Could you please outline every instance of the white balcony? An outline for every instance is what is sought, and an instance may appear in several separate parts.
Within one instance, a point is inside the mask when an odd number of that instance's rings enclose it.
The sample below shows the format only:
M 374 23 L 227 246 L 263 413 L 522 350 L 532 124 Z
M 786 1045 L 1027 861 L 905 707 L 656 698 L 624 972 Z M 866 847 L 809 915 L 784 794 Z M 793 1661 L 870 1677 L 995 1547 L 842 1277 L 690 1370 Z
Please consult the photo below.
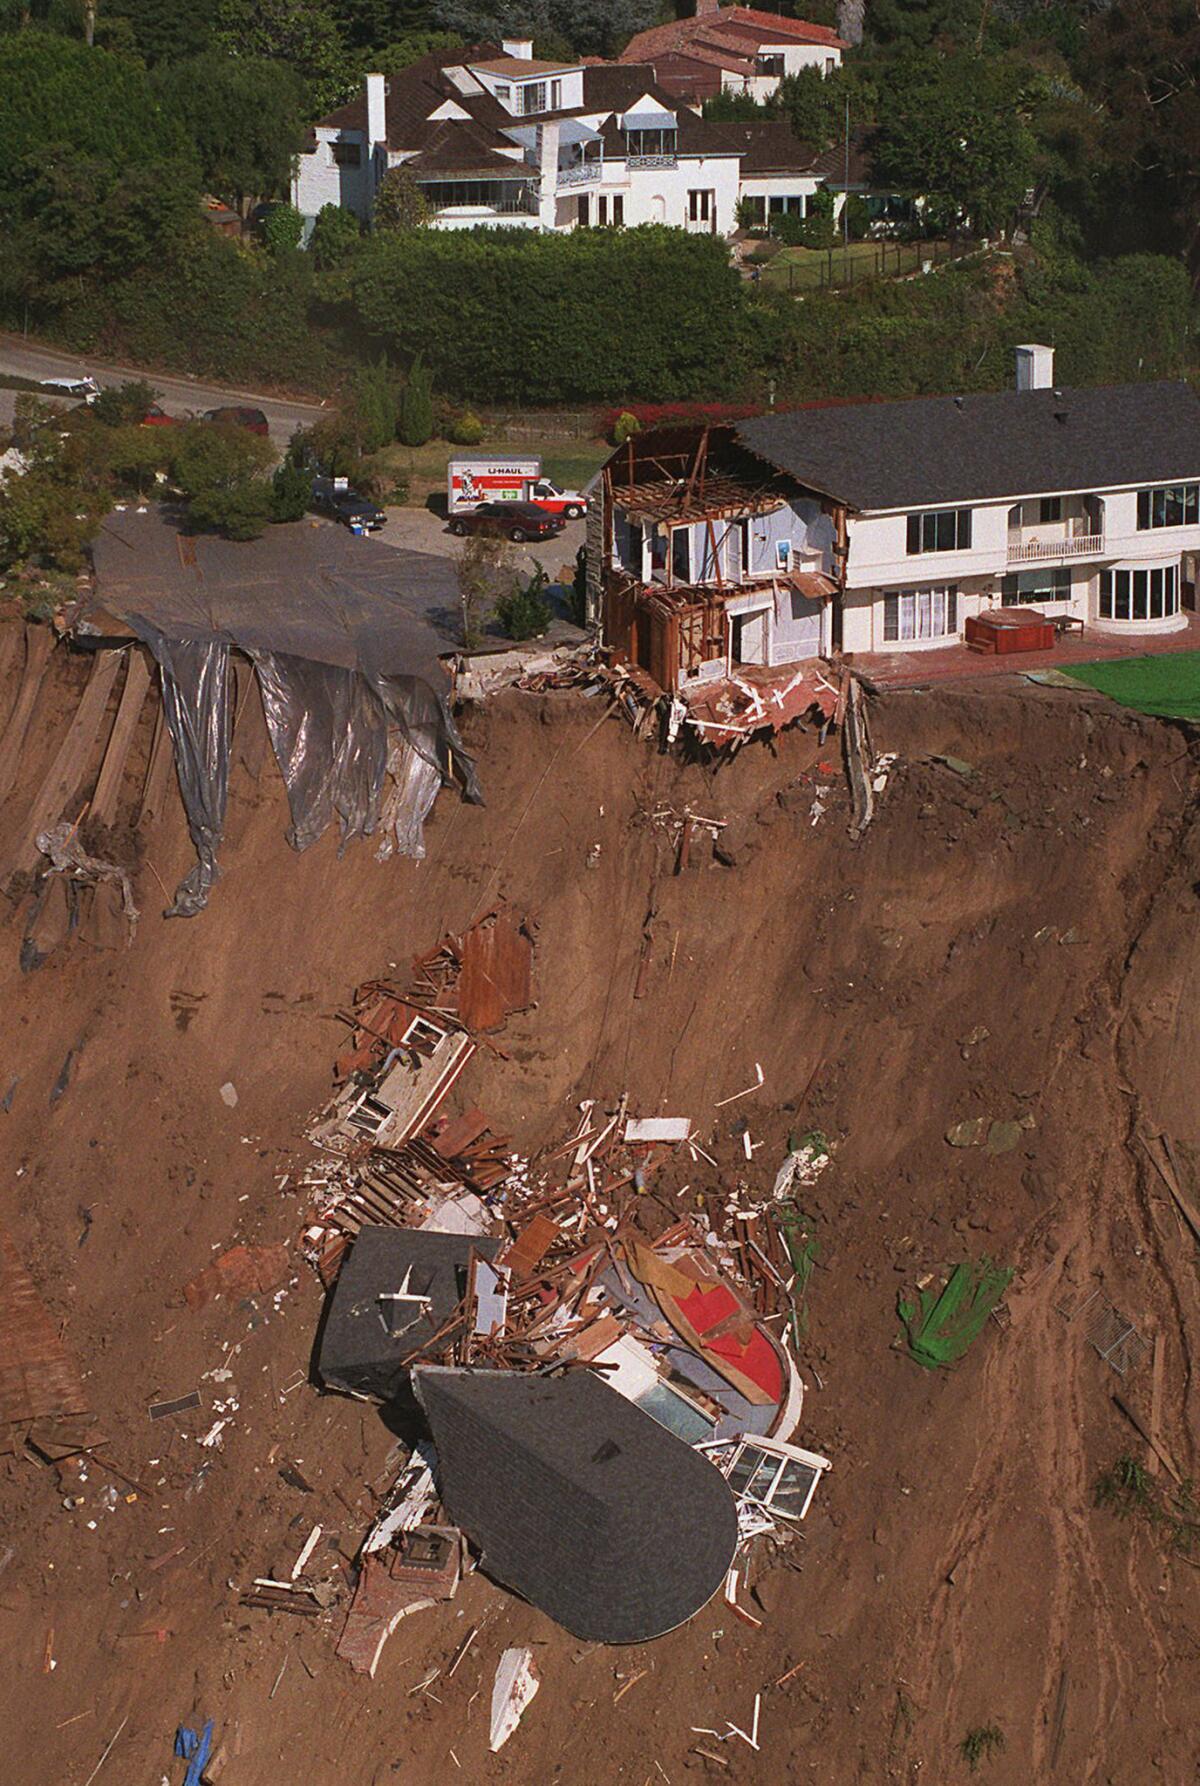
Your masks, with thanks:
M 1009 565 L 1057 563 L 1104 556 L 1105 536 L 1103 532 L 1074 534 L 1056 539 L 1038 539 L 1024 540 L 1018 535 L 1009 534 L 1007 547 L 1007 561 Z
M 603 165 L 600 161 L 587 161 L 569 166 L 561 166 L 557 168 L 556 184 L 558 188 L 576 186 L 597 181 L 602 177 Z

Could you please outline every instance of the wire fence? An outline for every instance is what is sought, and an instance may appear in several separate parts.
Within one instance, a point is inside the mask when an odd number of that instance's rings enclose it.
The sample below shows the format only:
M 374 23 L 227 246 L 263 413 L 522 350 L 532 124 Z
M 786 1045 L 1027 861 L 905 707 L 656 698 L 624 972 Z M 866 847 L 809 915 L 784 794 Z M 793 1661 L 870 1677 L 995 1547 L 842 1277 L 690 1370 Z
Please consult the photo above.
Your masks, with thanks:
M 910 276 L 960 258 L 971 250 L 972 243 L 958 236 L 930 240 L 861 242 L 823 251 L 810 251 L 802 262 L 794 259 L 771 270 L 768 276 L 770 283 L 782 286 L 793 293 L 814 289 L 840 289 L 877 278 Z

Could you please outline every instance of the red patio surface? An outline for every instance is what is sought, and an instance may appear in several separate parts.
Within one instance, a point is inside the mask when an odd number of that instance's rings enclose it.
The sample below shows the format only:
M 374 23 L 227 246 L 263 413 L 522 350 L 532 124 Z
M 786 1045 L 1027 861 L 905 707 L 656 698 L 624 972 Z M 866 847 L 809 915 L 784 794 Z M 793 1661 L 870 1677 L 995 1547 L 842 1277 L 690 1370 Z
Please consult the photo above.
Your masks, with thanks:
M 876 686 L 896 689 L 919 687 L 935 683 L 1024 674 L 1031 671 L 1174 652 L 1200 650 L 1200 613 L 1187 613 L 1187 628 L 1165 635 L 1123 637 L 1088 629 L 1081 635 L 1063 635 L 1051 649 L 997 656 L 974 652 L 961 643 L 941 647 L 910 651 L 848 654 L 845 660 Z

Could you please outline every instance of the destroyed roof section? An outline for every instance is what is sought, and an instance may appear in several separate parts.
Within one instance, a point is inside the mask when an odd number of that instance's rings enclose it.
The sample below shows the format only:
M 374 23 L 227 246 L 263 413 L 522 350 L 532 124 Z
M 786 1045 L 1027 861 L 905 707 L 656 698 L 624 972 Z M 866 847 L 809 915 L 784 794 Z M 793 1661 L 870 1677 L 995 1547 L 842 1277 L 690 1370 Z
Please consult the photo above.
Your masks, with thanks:
M 743 445 L 729 423 L 658 428 L 632 437 L 612 454 L 605 469 L 615 502 L 633 517 L 674 522 L 765 512 L 781 506 L 795 491 L 794 481 L 776 465 Z
M 727 1485 L 708 1462 L 586 1369 L 573 1369 L 561 1378 L 422 1367 L 413 1372 L 414 1387 L 430 1423 L 438 1455 L 442 1498 L 450 1515 L 482 1551 L 482 1567 L 583 1640 L 632 1643 L 661 1635 L 692 1617 L 721 1585 L 737 1547 L 737 1511 Z
M 80 1377 L 59 1339 L 55 1325 L 39 1297 L 10 1236 L 0 1228 L 0 1452 L 12 1446 L 12 1427 L 47 1416 L 77 1414 L 86 1411 L 87 1405 Z

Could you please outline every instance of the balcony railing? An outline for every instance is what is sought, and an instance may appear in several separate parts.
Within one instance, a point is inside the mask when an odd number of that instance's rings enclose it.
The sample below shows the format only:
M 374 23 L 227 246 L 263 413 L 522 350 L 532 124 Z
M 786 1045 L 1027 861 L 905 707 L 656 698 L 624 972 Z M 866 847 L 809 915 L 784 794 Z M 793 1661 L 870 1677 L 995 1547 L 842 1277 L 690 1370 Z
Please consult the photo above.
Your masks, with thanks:
M 629 154 L 628 159 L 628 165 L 629 169 L 639 168 L 644 169 L 673 168 L 677 166 L 677 154 L 672 152 L 653 154 Z
M 1042 540 L 1024 541 L 1018 536 L 1010 536 L 1007 548 L 1007 560 L 1009 564 L 1031 564 L 1073 560 L 1104 556 L 1105 536 L 1102 532 L 1075 535 L 1055 540 Z
M 601 179 L 602 165 L 599 161 L 588 161 L 574 165 L 559 167 L 557 171 L 557 183 L 558 187 L 579 185 Z

